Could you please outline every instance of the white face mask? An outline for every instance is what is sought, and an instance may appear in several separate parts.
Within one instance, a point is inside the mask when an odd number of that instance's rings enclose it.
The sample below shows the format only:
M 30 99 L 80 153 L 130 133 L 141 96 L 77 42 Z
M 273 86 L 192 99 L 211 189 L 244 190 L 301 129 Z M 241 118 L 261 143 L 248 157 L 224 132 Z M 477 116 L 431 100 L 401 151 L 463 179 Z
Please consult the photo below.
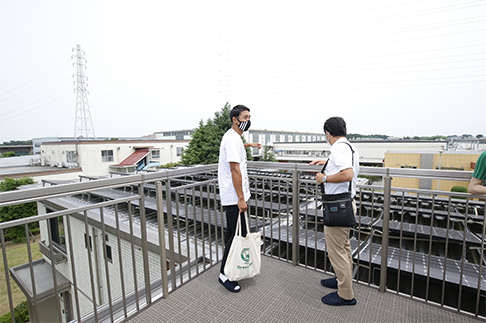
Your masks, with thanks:
M 327 132 L 325 134 L 325 142 L 329 144 L 330 144 Z

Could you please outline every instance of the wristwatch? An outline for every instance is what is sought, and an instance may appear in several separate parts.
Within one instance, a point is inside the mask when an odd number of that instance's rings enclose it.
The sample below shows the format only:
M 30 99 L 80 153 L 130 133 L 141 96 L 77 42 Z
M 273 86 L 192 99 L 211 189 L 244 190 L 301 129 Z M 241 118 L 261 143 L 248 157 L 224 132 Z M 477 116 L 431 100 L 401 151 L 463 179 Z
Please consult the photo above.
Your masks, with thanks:
M 327 176 L 325 173 L 322 180 L 323 180 L 323 182 L 324 184 L 327 180 Z

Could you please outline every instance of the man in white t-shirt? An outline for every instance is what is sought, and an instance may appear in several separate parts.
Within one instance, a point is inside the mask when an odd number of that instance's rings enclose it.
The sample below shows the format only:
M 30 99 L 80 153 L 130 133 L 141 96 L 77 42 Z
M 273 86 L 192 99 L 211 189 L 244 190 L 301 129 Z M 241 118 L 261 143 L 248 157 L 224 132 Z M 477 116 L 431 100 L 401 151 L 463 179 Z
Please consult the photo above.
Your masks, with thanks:
M 354 197 L 356 193 L 356 186 L 359 169 L 359 154 L 356 148 L 347 141 L 346 136 L 347 131 L 344 119 L 340 117 L 331 117 L 324 124 L 324 131 L 326 136 L 326 140 L 331 146 L 331 153 L 328 161 L 316 160 L 310 163 L 312 165 L 322 165 L 327 164 L 325 173 L 317 173 L 316 180 L 319 183 L 324 183 L 326 194 L 337 194 L 344 193 L 349 191 L 351 181 L 351 196 Z M 322 285 L 328 288 L 338 289 L 336 291 L 324 296 L 322 300 L 325 304 L 337 306 L 342 305 L 355 305 L 356 303 L 352 287 L 352 275 L 353 263 L 350 243 L 349 241 L 350 227 L 334 227 L 324 226 L 325 242 L 327 246 L 329 258 L 337 277 L 321 280 Z M 353 206 L 354 212 L 356 215 L 356 205 L 353 199 Z
M 239 213 L 244 213 L 247 209 L 247 202 L 250 197 L 249 182 L 247 172 L 247 166 L 246 147 L 256 147 L 261 148 L 261 143 L 254 143 L 244 144 L 241 136 L 243 132 L 248 130 L 250 126 L 250 110 L 246 107 L 242 105 L 236 105 L 229 114 L 232 122 L 232 126 L 224 135 L 221 142 L 218 166 L 218 176 L 219 190 L 222 204 L 226 210 L 226 216 L 227 224 L 225 234 L 225 248 L 220 271 L 219 282 L 225 286 L 230 292 L 239 292 L 241 288 L 237 282 L 230 281 L 225 275 L 224 268 L 231 244 L 235 235 L 236 225 Z M 246 225 L 243 215 L 241 219 L 242 234 L 246 237 Z

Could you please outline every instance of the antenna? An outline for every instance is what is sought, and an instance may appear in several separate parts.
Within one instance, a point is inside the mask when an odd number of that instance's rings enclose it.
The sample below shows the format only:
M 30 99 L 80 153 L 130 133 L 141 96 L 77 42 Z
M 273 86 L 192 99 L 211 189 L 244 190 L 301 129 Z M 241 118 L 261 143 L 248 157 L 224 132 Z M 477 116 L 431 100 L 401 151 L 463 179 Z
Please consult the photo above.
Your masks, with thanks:
M 84 56 L 85 52 L 82 50 L 80 45 L 76 45 L 76 47 L 71 50 L 75 53 L 70 57 L 77 59 L 73 65 L 76 65 L 76 74 L 74 75 L 76 87 L 75 89 L 76 95 L 75 129 L 74 134 L 75 139 L 96 139 L 88 102 L 87 79 L 84 73 L 86 67 L 85 63 L 87 62 Z

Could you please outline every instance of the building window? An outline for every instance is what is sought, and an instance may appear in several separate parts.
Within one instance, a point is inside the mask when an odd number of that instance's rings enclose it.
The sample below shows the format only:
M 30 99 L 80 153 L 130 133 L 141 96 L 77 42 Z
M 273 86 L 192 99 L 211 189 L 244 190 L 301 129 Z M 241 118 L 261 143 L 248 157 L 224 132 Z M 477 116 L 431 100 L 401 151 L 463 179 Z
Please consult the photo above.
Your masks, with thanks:
M 160 159 L 160 150 L 153 150 L 152 149 L 151 154 L 152 159 Z
M 111 263 L 113 262 L 112 255 L 112 250 L 111 246 L 106 245 L 106 251 L 105 255 L 108 261 Z
M 184 152 L 184 148 L 182 147 L 177 147 L 177 156 L 182 156 L 183 150 Z
M 66 159 L 67 163 L 77 163 L 76 152 L 74 151 L 66 151 Z
M 88 239 L 86 238 L 89 238 L 89 250 L 92 251 L 92 241 L 91 236 L 86 236 L 88 235 L 84 234 L 85 240 L 84 238 L 85 244 L 85 248 L 88 248 Z
M 102 162 L 112 162 L 114 161 L 113 154 L 113 150 L 102 150 L 101 153 L 102 158 Z
M 65 237 L 64 233 L 63 218 L 61 215 L 60 217 L 49 219 L 49 223 L 51 231 L 52 236 L 52 240 L 57 246 L 61 248 L 61 250 L 66 251 Z

